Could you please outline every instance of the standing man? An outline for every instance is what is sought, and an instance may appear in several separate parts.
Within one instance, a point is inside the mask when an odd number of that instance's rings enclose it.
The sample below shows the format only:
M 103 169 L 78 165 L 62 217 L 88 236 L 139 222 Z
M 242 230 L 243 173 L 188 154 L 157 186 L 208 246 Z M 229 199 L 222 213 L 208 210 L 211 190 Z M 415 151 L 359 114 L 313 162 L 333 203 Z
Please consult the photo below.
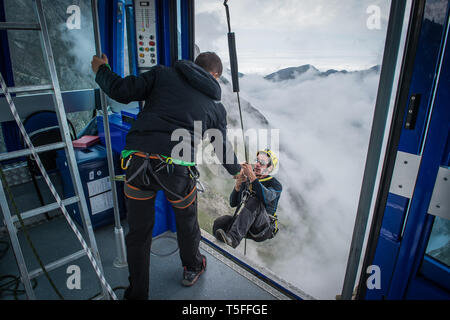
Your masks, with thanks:
M 240 166 L 232 149 L 226 138 L 226 110 L 220 102 L 221 90 L 218 80 L 222 73 L 222 64 L 220 59 L 214 52 L 206 52 L 199 55 L 194 62 L 188 61 L 177 61 L 172 68 L 158 65 L 138 76 L 131 75 L 123 78 L 111 71 L 105 54 L 100 58 L 93 56 L 92 68 L 96 75 L 95 80 L 103 91 L 111 98 L 126 105 L 132 101 L 145 101 L 145 105 L 127 134 L 125 150 L 122 151 L 122 160 L 126 165 L 126 180 L 124 190 L 126 198 L 129 230 L 126 236 L 127 257 L 130 284 L 125 292 L 124 299 L 148 299 L 150 251 L 155 211 L 154 207 L 156 191 L 163 190 L 175 213 L 177 236 L 181 261 L 184 268 L 182 284 L 186 286 L 192 286 L 206 269 L 206 257 L 200 254 L 199 245 L 201 236 L 197 216 L 197 194 L 195 177 L 199 175 L 195 167 L 196 158 L 194 145 L 198 139 L 194 134 L 194 121 L 202 121 L 202 135 L 209 129 L 218 129 L 223 135 L 223 150 L 219 150 L 224 160 L 227 152 L 232 152 L 233 162 L 228 164 L 221 161 L 226 170 L 232 175 L 240 173 Z M 190 154 L 172 155 L 173 148 L 180 142 L 171 140 L 173 131 L 179 129 L 183 129 L 190 133 Z

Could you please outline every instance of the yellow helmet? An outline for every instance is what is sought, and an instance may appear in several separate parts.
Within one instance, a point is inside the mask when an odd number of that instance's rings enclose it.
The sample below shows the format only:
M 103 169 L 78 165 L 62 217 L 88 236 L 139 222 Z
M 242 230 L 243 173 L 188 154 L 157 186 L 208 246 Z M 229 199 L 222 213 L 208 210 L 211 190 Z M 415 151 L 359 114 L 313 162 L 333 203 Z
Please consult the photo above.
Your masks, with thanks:
M 273 169 L 275 169 L 278 163 L 278 159 L 274 152 L 269 149 L 265 149 L 257 152 L 257 155 L 262 152 L 267 154 L 270 159 L 273 166 Z

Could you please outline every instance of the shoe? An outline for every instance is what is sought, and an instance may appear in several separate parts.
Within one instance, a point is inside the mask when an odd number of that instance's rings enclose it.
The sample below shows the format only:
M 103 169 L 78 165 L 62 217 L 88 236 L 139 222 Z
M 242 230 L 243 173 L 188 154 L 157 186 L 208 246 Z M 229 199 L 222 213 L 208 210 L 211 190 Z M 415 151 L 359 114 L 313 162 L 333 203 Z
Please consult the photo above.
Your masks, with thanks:
M 217 229 L 215 235 L 218 240 L 221 241 L 234 248 L 238 245 L 233 244 L 233 239 L 229 236 L 227 234 L 223 229 Z
M 202 265 L 201 269 L 197 271 L 193 270 L 188 270 L 187 267 L 184 267 L 184 270 L 182 284 L 185 286 L 189 286 L 187 287 L 194 285 L 199 278 L 202 273 L 206 270 L 206 258 L 203 254 L 202 257 Z

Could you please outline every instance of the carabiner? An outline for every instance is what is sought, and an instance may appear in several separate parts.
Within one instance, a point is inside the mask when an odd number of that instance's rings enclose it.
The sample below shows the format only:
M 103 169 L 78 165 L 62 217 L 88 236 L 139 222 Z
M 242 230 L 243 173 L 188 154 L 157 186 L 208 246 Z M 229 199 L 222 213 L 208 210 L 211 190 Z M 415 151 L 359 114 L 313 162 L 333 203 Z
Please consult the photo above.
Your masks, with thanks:
M 132 157 L 132 153 L 128 158 L 127 162 L 126 163 L 125 168 L 123 165 L 124 158 L 121 158 L 121 166 L 122 170 L 126 170 L 128 167 L 130 163 Z

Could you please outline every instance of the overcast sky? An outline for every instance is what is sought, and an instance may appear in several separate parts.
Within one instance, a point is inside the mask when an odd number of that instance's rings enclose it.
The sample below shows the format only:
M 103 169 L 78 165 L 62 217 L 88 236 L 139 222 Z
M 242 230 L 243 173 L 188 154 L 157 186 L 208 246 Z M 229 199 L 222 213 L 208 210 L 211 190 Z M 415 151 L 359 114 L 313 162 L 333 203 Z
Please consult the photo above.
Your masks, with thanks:
M 266 74 L 286 67 L 312 64 L 321 70 L 336 69 L 358 70 L 372 67 L 377 64 L 381 64 L 390 6 L 388 0 L 229 0 L 232 30 L 236 35 L 237 49 L 240 72 Z M 227 26 L 225 10 L 222 0 L 196 0 L 196 42 L 201 51 L 217 51 L 226 66 L 229 59 L 227 43 Z M 376 20 L 379 11 L 379 26 Z M 374 8 L 380 8 L 376 13 Z

